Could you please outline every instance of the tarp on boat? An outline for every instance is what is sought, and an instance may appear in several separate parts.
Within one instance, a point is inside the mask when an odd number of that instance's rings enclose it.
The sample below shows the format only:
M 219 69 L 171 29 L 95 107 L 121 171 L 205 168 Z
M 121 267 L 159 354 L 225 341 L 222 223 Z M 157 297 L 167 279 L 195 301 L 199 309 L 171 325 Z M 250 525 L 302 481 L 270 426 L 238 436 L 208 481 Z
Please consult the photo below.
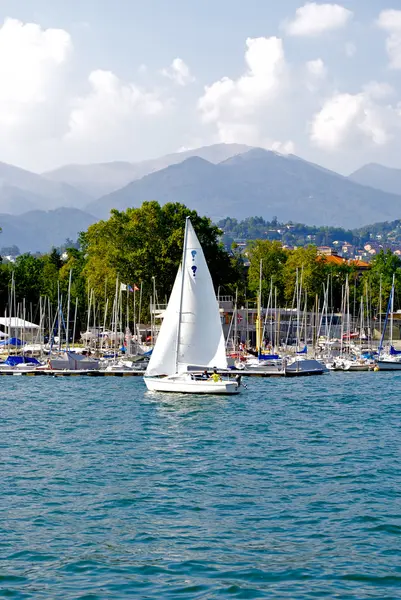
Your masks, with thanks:
M 12 338 L 6 339 L 0 341 L 0 346 L 14 346 L 18 347 L 23 345 L 27 342 L 22 342 L 20 339 L 13 337 Z
M 22 364 L 28 364 L 39 365 L 41 364 L 37 359 L 33 357 L 19 356 L 8 356 L 8 358 L 2 363 L 12 367 Z
M 391 344 L 390 349 L 390 355 L 397 356 L 397 355 L 401 355 L 401 351 L 396 350 Z
M 60 357 L 54 358 L 49 359 L 50 366 L 52 369 L 63 370 L 95 370 L 99 369 L 99 361 L 83 355 L 76 354 L 72 352 L 64 352 Z

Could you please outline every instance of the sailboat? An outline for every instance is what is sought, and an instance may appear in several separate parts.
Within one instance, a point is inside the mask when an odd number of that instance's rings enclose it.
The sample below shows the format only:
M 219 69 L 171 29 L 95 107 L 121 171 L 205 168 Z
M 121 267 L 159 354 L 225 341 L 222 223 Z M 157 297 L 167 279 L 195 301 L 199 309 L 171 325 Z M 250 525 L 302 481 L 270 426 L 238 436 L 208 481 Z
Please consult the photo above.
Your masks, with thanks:
M 393 341 L 393 324 L 394 304 L 395 282 L 395 276 L 393 273 L 393 278 L 391 290 L 384 325 L 378 350 L 379 352 L 379 357 L 377 361 L 377 365 L 380 370 L 401 370 L 401 351 L 394 350 Z M 389 319 L 390 321 L 390 345 L 388 353 L 383 352 L 383 345 L 385 334 Z
M 196 374 L 208 369 L 227 369 L 227 362 L 224 337 L 219 310 L 210 273 L 200 244 L 189 218 L 186 218 L 182 263 L 178 271 L 157 340 L 144 377 L 145 383 L 149 391 L 201 394 L 237 394 L 239 386 L 236 381 L 225 380 L 214 377 L 203 379 Z

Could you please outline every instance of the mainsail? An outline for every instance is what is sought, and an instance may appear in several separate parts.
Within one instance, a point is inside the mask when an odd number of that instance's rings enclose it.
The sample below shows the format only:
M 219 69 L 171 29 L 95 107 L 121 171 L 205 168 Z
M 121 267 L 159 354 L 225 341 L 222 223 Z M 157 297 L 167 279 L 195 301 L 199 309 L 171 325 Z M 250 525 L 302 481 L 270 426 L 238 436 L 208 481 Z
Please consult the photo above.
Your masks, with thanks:
M 146 372 L 147 376 L 168 375 L 185 372 L 189 365 L 208 367 L 227 368 L 227 361 L 225 353 L 225 344 L 218 305 L 210 273 L 200 243 L 188 217 L 186 227 L 185 243 L 183 253 L 183 269 L 179 269 L 157 341 Z

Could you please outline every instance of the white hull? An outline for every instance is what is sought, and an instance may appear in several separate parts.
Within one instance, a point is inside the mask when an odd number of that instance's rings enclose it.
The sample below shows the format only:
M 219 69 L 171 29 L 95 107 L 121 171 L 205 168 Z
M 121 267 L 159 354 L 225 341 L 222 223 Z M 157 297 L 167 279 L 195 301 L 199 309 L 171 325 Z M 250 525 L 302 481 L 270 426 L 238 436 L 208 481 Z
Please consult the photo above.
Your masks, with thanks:
M 212 379 L 204 380 L 196 380 L 186 376 L 156 377 L 146 377 L 145 375 L 144 380 L 149 391 L 193 394 L 220 395 L 235 394 L 239 393 L 237 382 L 223 381 L 214 382 Z
M 274 360 L 270 361 L 266 360 L 250 359 L 245 362 L 237 361 L 236 365 L 235 365 L 238 370 L 247 370 L 265 372 L 277 372 L 283 370 L 283 364 L 282 360 Z
M 377 365 L 381 371 L 390 371 L 394 370 L 401 371 L 401 362 L 394 361 L 388 360 L 379 360 L 377 361 Z
M 344 371 L 357 372 L 364 372 L 371 371 L 374 369 L 375 365 L 370 363 L 366 364 L 360 364 L 357 363 L 353 364 L 345 365 L 344 370 Z

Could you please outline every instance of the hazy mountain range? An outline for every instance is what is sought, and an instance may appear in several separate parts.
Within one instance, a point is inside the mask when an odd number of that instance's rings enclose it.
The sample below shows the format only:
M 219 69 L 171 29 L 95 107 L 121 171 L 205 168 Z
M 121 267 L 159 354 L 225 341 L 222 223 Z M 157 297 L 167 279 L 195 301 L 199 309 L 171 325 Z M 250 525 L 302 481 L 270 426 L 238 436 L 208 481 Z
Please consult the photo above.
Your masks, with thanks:
M 375 222 L 401 218 L 401 169 L 391 169 L 377 165 L 367 165 L 349 176 L 345 177 L 294 156 L 285 156 L 266 150 L 235 144 L 218 144 L 137 163 L 121 162 L 87 165 L 68 165 L 40 175 L 0 162 L 0 225 L 3 229 L 0 239 L 0 246 L 17 245 L 24 251 L 46 251 L 53 245 L 60 245 L 68 238 L 76 239 L 78 233 L 100 218 L 107 218 L 111 208 L 123 210 L 130 206 L 139 206 L 145 200 L 182 202 L 191 208 L 216 220 L 230 215 L 239 219 L 255 215 L 270 219 L 275 216 L 282 221 L 290 220 L 315 225 L 332 225 L 353 228 Z
M 372 163 L 364 166 L 353 173 L 348 177 L 353 181 L 363 185 L 372 187 L 379 190 L 394 194 L 401 195 L 401 169 L 390 168 L 377 164 Z
M 133 181 L 176 164 L 181 163 L 187 159 L 196 156 L 215 164 L 219 163 L 234 155 L 244 153 L 252 148 L 239 144 L 217 144 L 200 148 L 167 155 L 153 160 L 147 160 L 139 163 L 119 162 L 104 163 L 88 165 L 68 165 L 42 175 L 50 180 L 59 183 L 67 182 L 82 192 L 96 198 L 103 196 L 124 187 Z
M 347 178 L 309 163 L 294 156 L 286 156 L 260 149 L 252 149 L 244 153 L 234 156 L 218 164 L 213 164 L 199 157 L 192 157 L 183 162 L 158 171 L 133 182 L 121 189 L 90 203 L 87 207 L 88 212 L 102 218 L 106 218 L 111 208 L 122 210 L 130 206 L 140 206 L 144 199 L 156 199 L 163 203 L 171 201 L 179 201 L 216 220 L 228 215 L 240 219 L 257 214 L 265 218 L 276 216 L 281 221 L 291 220 L 312 225 L 332 225 L 353 228 L 380 220 L 394 219 L 401 216 L 401 197 L 360 185 Z
M 45 252 L 54 247 L 60 246 L 68 239 L 75 241 L 79 232 L 85 230 L 98 219 L 78 209 L 72 208 L 58 208 L 52 211 L 46 211 L 36 210 L 27 212 L 21 215 L 0 214 L 0 222 L 2 229 L 0 236 L 0 247 L 8 247 L 16 245 L 21 252 Z

